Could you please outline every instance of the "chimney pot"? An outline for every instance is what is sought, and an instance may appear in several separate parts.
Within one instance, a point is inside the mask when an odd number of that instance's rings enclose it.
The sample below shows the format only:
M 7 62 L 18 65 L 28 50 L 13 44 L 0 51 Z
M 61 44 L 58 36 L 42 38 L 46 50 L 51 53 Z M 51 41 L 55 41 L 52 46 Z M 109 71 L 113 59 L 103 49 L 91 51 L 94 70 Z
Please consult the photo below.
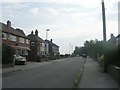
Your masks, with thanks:
M 11 23 L 8 19 L 7 24 L 8 28 L 10 28 L 11 27 Z
M 31 34 L 33 34 L 33 30 L 32 29 Z
M 53 41 L 51 38 L 51 43 Z
M 38 36 L 38 30 L 36 28 L 35 35 Z
M 115 37 L 113 36 L 115 35 L 111 34 L 111 38 Z

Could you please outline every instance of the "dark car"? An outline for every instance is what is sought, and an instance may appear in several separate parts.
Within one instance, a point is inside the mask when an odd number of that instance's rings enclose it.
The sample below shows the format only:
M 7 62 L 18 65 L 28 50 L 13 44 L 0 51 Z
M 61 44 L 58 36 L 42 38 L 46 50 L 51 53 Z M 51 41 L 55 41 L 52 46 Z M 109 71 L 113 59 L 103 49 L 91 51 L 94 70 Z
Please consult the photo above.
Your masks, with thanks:
M 87 57 L 86 54 L 82 54 L 82 57 L 85 58 Z

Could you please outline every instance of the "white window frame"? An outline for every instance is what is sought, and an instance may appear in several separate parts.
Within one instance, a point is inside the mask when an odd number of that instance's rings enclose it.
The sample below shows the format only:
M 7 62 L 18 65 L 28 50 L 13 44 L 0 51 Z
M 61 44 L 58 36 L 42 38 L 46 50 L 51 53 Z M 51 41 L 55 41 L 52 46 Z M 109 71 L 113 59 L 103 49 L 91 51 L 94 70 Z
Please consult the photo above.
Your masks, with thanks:
M 2 32 L 2 39 L 7 40 L 7 33 Z M 4 37 L 3 38 L 3 36 L 4 36 Z
M 26 39 L 26 44 L 29 44 L 29 39 Z
M 16 42 L 17 41 L 17 37 L 14 35 L 10 34 L 9 36 L 9 40 L 12 41 Z
M 19 43 L 25 43 L 25 38 L 21 37 L 19 37 Z

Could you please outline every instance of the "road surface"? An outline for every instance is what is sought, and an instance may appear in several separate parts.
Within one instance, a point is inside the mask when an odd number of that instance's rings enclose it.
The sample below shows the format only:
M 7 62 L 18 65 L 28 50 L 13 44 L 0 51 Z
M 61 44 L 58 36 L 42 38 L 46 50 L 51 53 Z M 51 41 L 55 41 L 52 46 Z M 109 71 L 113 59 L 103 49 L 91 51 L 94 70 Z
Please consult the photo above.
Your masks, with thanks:
M 59 60 L 56 60 L 52 63 L 48 63 L 42 66 L 41 66 L 27 70 L 19 71 L 11 73 L 7 75 L 2 78 L 2 82 L 3 88 L 71 88 L 73 87 L 73 83 L 76 78 L 76 76 L 80 69 L 82 67 L 85 60 L 86 59 L 78 57 L 74 57 L 72 58 L 63 59 Z

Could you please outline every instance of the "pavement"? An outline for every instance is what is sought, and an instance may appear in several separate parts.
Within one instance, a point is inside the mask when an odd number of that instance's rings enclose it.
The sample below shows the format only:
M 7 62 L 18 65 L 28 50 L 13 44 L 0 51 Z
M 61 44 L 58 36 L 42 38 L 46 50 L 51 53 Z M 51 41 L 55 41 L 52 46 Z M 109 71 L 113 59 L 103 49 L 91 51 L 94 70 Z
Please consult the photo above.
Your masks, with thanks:
M 0 74 L 0 75 L 3 74 L 2 75 L 13 72 L 20 71 L 28 69 L 37 68 L 38 67 L 46 64 L 55 62 L 55 60 L 51 61 L 41 62 L 30 62 L 28 61 L 26 65 L 15 65 L 14 67 L 4 68 L 1 70 L 0 68 L 0 72 L 1 71 L 3 72 L 1 73 Z
M 79 88 L 120 88 L 119 84 L 107 73 L 103 73 L 103 72 L 98 62 L 93 60 L 94 59 L 89 59 L 91 58 L 87 59 L 85 64 L 84 65 L 84 70 L 82 74 L 82 76 L 79 83 Z
M 68 59 L 70 58 L 68 58 L 64 59 L 52 60 L 41 62 L 32 62 L 28 61 L 26 65 L 16 65 L 13 67 L 3 68 L 2 70 L 0 67 L 0 76 L 4 75 L 8 73 L 19 71 L 30 69 L 36 68 L 40 66 L 48 64 L 57 62 L 62 60 L 63 61 Z

